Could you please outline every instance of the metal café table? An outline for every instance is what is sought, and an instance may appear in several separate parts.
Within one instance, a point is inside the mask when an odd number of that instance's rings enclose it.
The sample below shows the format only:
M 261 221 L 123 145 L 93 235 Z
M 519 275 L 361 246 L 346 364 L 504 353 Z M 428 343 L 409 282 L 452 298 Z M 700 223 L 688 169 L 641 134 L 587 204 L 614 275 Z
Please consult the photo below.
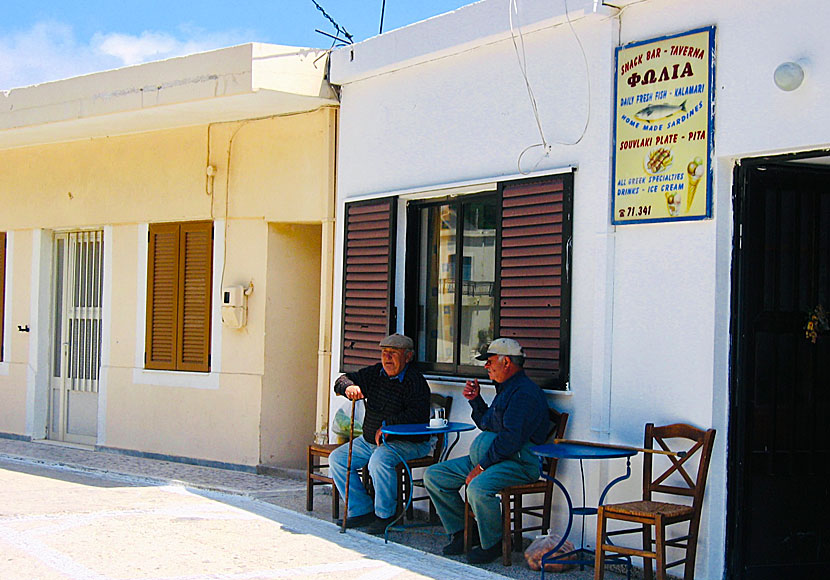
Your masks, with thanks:
M 550 480 L 562 491 L 568 506 L 568 522 L 567 527 L 558 544 L 541 558 L 541 576 L 544 580 L 545 564 L 552 563 L 579 564 L 581 569 L 587 564 L 594 565 L 594 551 L 585 547 L 584 534 L 585 516 L 597 514 L 597 507 L 585 506 L 585 478 L 583 460 L 592 460 L 626 458 L 626 472 L 606 485 L 600 496 L 598 505 L 602 505 L 609 490 L 618 483 L 631 476 L 630 458 L 637 453 L 636 449 L 603 444 L 600 446 L 592 445 L 588 442 L 582 443 L 562 443 L 540 444 L 531 448 L 534 453 L 542 457 L 565 459 L 579 459 L 582 491 L 582 506 L 574 507 L 571 497 L 564 485 L 558 479 L 542 474 L 544 478 Z M 575 514 L 582 518 L 580 547 L 559 556 L 554 556 L 568 538 Z M 575 555 L 577 559 L 570 559 Z
M 473 424 L 458 422 L 449 422 L 443 427 L 434 428 L 425 423 L 411 424 L 383 425 L 381 431 L 384 444 L 387 435 L 402 436 L 433 435 L 455 433 L 455 438 L 451 445 L 447 445 L 448 436 L 444 438 L 444 448 L 439 457 L 439 461 L 444 461 L 458 442 L 461 432 L 473 430 L 477 427 Z M 413 492 L 410 492 L 407 498 L 407 502 L 398 517 L 387 526 L 384 535 L 384 539 L 388 544 L 388 534 L 390 529 L 401 520 L 411 504 Z M 400 458 L 410 482 L 410 489 L 414 490 L 412 485 L 413 479 L 412 473 L 406 460 L 398 454 L 394 447 L 389 447 Z

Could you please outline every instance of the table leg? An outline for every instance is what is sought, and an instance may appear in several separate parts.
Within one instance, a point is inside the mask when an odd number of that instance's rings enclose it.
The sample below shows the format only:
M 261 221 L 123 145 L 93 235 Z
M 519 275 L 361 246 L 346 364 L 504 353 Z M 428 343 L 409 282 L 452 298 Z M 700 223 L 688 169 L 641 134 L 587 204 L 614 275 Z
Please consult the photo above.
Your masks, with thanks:
M 593 565 L 593 560 L 582 559 L 571 560 L 567 558 L 575 554 L 581 556 L 589 554 L 593 555 L 593 551 L 584 547 L 584 520 L 586 515 L 594 515 L 598 512 L 596 508 L 585 506 L 586 498 L 583 463 L 580 458 L 580 465 L 583 505 L 575 509 L 569 495 L 563 484 L 555 478 L 544 477 L 554 483 L 562 492 L 568 504 L 568 524 L 564 534 L 557 545 L 552 549 L 544 554 L 541 560 L 541 579 L 545 579 L 545 565 L 549 563 L 557 563 L 578 564 L 581 571 L 586 564 Z M 572 528 L 574 515 L 581 515 L 582 521 L 580 547 L 559 556 L 553 556 L 566 541 Z M 604 501 L 608 493 L 613 486 L 631 477 L 630 458 L 626 458 L 626 472 L 606 485 L 601 494 L 598 505 L 604 505 Z M 631 563 L 629 557 L 627 562 L 629 574 Z
M 444 446 L 445 448 L 440 455 L 439 462 L 445 461 L 449 456 L 451 452 L 458 442 L 460 438 L 460 432 L 454 432 L 455 438 L 452 444 L 447 447 L 447 442 L 445 437 Z
M 384 531 L 384 542 L 388 544 L 388 533 L 391 527 L 398 523 L 404 517 L 412 502 L 412 491 L 407 496 L 407 501 L 400 514 L 391 522 L 387 525 Z M 410 484 L 410 490 L 412 487 L 412 475 L 411 470 L 405 458 L 393 447 L 386 446 L 397 455 L 403 465 Z M 383 444 L 386 445 L 386 434 L 382 432 L 381 433 Z
M 626 473 L 612 480 L 604 489 L 600 497 L 598 505 L 602 506 L 607 495 L 607 494 L 614 485 L 629 478 L 631 474 L 630 458 L 626 458 Z M 631 556 L 621 554 L 613 557 L 607 557 L 606 561 L 610 559 L 614 563 L 623 563 L 620 561 L 625 561 L 626 564 L 627 580 L 630 580 L 632 563 Z M 609 537 L 607 540 L 609 544 L 613 544 Z
M 553 556 L 562 546 L 566 542 L 570 532 L 574 518 L 573 503 L 564 485 L 555 478 L 551 478 L 544 476 L 555 484 L 561 491 L 566 500 L 568 507 L 568 523 L 565 532 L 560 539 L 559 543 L 541 557 L 541 579 L 544 580 L 545 574 L 545 565 L 548 563 L 554 563 L 561 560 L 563 556 L 557 557 Z M 574 552 L 569 552 L 566 556 Z

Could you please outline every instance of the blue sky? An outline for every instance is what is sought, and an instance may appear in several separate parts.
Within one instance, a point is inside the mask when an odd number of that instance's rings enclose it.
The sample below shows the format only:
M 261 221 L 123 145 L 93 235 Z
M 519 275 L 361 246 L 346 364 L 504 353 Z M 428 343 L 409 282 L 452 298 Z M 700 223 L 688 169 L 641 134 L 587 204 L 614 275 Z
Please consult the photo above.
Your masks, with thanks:
M 79 2 L 64 0 L 18 0 L 5 3 L 0 20 L 0 90 L 53 80 L 252 41 L 300 46 L 331 47 L 332 40 L 315 32 L 315 28 L 331 33 L 337 32 L 310 0 L 238 0 L 234 1 L 204 0 L 197 2 L 177 0 L 86 0 Z M 316 0 L 328 13 L 359 42 L 378 33 L 382 0 Z M 474 0 L 385 0 L 384 32 L 469 4 Z

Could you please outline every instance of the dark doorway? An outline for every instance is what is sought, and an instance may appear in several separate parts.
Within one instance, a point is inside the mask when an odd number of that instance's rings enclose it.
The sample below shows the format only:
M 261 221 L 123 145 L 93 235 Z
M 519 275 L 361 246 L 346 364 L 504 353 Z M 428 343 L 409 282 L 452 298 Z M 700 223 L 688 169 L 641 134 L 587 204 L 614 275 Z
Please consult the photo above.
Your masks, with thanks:
M 815 343 L 805 334 L 809 315 L 820 305 L 830 311 L 830 169 L 818 159 L 794 158 L 744 161 L 735 171 L 735 237 L 733 270 L 731 399 L 728 486 L 728 577 L 751 580 L 826 577 L 830 563 L 830 526 L 827 514 L 830 497 L 830 428 L 830 333 L 819 333 Z

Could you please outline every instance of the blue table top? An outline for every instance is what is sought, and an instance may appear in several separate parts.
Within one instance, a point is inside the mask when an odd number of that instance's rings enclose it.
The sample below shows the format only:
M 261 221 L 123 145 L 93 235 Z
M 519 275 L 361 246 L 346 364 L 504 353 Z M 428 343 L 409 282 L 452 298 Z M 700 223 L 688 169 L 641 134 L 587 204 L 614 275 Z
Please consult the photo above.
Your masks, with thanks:
M 608 459 L 634 456 L 638 451 L 629 448 L 599 447 L 585 444 L 571 443 L 550 443 L 532 447 L 531 449 L 535 454 L 545 457 L 581 459 Z
M 445 427 L 439 428 L 431 428 L 426 424 L 422 423 L 418 424 L 404 424 L 390 425 L 382 427 L 381 431 L 388 435 L 423 435 L 437 433 L 444 433 L 468 431 L 477 428 L 473 424 L 457 422 L 449 422 Z

